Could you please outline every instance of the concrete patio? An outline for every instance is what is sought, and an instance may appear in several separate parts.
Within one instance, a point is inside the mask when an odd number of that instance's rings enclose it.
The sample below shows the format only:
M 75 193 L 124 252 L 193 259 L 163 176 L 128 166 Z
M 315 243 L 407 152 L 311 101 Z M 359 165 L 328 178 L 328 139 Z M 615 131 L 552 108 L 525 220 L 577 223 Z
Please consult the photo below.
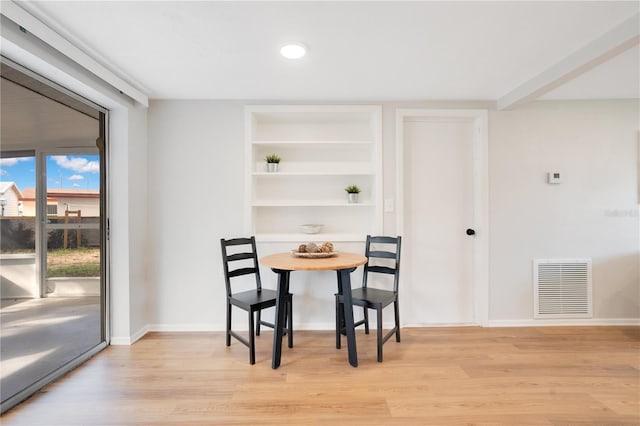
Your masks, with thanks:
M 99 343 L 101 339 L 100 312 L 100 296 L 81 296 L 79 297 L 60 297 L 36 299 L 2 299 L 0 307 L 0 369 L 1 379 L 0 394 L 3 401 L 30 385 Z

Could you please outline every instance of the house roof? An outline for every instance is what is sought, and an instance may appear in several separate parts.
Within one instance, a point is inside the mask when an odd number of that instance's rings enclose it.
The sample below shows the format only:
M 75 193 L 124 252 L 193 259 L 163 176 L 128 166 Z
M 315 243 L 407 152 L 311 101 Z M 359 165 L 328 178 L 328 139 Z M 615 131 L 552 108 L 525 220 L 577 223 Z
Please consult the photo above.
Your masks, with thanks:
M 57 198 L 100 198 L 100 190 L 85 190 L 63 189 L 50 189 L 47 194 L 48 199 Z M 26 188 L 23 192 L 23 199 L 28 200 L 35 200 L 35 188 Z
M 23 194 L 19 189 L 15 183 L 16 182 L 8 181 L 3 181 L 5 182 L 0 182 L 0 194 L 4 195 L 7 191 L 12 190 L 16 193 L 18 199 L 22 199 L 23 198 Z
M 0 182 L 0 193 L 4 194 L 11 186 L 15 186 L 15 183 L 13 182 Z

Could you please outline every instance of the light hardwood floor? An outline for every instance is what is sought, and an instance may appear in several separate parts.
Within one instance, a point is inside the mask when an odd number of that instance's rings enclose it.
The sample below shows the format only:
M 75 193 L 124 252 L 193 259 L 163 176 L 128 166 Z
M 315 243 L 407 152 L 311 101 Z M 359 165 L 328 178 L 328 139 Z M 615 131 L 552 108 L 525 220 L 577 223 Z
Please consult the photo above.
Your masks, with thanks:
M 346 349 L 335 350 L 333 332 L 295 331 L 295 348 L 289 349 L 283 344 L 282 366 L 276 371 L 270 368 L 272 335 L 269 331 L 257 338 L 256 366 L 249 365 L 247 348 L 235 341 L 229 349 L 224 345 L 224 333 L 150 333 L 131 347 L 110 347 L 79 368 L 4 415 L 0 420 L 3 425 L 235 425 L 244 424 L 295 425 L 429 425 L 452 424 L 559 425 L 640 425 L 640 327 L 586 327 L 492 328 L 465 327 L 461 328 L 408 328 L 402 330 L 402 343 L 391 340 L 384 345 L 384 363 L 376 362 L 375 333 L 368 336 L 358 331 L 359 368 L 351 368 L 346 361 Z

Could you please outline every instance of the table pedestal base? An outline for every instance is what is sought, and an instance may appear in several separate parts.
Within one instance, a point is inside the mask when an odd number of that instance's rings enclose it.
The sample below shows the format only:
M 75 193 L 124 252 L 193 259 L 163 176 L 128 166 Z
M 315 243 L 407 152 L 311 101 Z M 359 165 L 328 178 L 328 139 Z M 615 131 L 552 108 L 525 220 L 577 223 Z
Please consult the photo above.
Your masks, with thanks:
M 349 364 L 356 368 L 358 364 L 352 302 L 350 275 L 355 268 L 342 269 L 337 271 L 337 279 L 338 293 L 343 297 L 343 315 L 347 337 L 348 355 Z M 281 360 L 282 349 L 283 327 L 285 323 L 286 303 L 286 296 L 289 292 L 290 276 L 291 271 L 272 268 L 272 270 L 278 274 L 276 312 L 272 359 L 272 368 L 276 369 L 280 366 Z

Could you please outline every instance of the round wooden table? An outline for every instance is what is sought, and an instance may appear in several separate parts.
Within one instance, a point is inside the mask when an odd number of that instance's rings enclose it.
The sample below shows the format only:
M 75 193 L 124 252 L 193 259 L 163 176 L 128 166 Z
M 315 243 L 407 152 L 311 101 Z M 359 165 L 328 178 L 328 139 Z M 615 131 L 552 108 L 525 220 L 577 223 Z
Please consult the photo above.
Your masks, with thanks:
M 368 259 L 364 256 L 359 254 L 343 252 L 337 252 L 334 256 L 323 258 L 311 258 L 297 257 L 290 253 L 282 253 L 266 256 L 260 259 L 260 263 L 273 269 L 277 269 L 293 271 L 298 270 L 306 270 L 310 271 L 319 270 L 337 270 L 357 267 L 366 263 Z
M 286 295 L 289 291 L 290 271 L 320 271 L 333 270 L 337 271 L 338 294 L 342 295 L 344 299 L 343 303 L 345 326 L 347 336 L 348 356 L 349 362 L 354 368 L 358 365 L 351 293 L 350 273 L 358 267 L 365 264 L 369 260 L 365 256 L 353 253 L 339 252 L 333 256 L 324 258 L 308 258 L 298 257 L 289 252 L 266 256 L 260 259 L 260 263 L 270 268 L 278 274 L 276 313 L 272 359 L 272 368 L 276 369 L 280 366 L 283 331 L 285 320 L 285 308 L 281 309 L 286 302 Z

